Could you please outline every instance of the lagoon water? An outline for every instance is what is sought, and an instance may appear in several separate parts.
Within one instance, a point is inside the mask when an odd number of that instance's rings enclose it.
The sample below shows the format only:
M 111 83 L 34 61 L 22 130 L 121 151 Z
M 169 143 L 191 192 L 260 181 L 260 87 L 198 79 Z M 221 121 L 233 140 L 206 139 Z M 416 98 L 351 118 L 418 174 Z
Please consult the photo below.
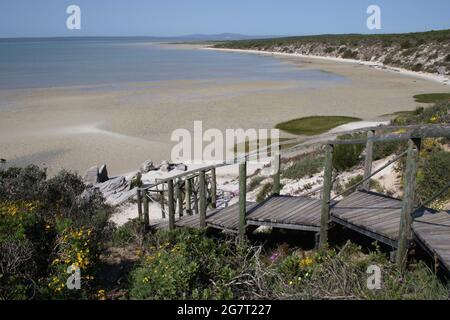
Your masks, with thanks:
M 123 84 L 137 82 L 172 80 L 214 80 L 235 81 L 322 80 L 337 81 L 343 79 L 339 76 L 317 70 L 302 70 L 284 61 L 267 56 L 252 55 L 204 50 L 182 49 L 138 39 L 128 38 L 64 38 L 60 39 L 22 39 L 0 40 L 0 89 L 44 88 L 74 86 Z

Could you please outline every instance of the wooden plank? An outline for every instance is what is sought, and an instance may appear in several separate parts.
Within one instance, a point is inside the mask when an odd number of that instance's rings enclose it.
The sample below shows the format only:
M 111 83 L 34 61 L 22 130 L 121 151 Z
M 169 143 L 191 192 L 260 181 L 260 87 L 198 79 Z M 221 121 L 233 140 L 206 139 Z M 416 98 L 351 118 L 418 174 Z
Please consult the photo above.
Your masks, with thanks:
M 407 259 L 407 254 L 410 243 L 412 239 L 412 223 L 413 219 L 412 215 L 414 210 L 414 203 L 416 183 L 415 183 L 419 158 L 420 140 L 411 140 L 408 141 L 408 150 L 406 162 L 406 166 L 404 176 L 404 189 L 399 236 L 399 240 L 398 249 L 396 257 L 398 266 L 403 269 L 406 267 Z
M 365 154 L 364 173 L 363 178 L 367 180 L 362 184 L 362 188 L 366 190 L 370 190 L 370 179 L 367 178 L 371 175 L 372 170 L 373 150 L 374 141 L 371 139 L 375 134 L 375 130 L 369 130 L 367 133 L 367 138 Z
M 212 208 L 216 208 L 217 196 L 217 183 L 216 174 L 216 170 L 217 169 L 213 168 L 211 170 L 211 206 Z
M 200 227 L 205 229 L 206 225 L 206 212 L 207 208 L 206 203 L 206 180 L 205 171 L 200 171 L 199 178 L 199 207 Z
M 320 227 L 296 224 L 282 223 L 275 223 L 271 222 L 261 221 L 248 220 L 247 223 L 248 225 L 261 226 L 265 226 L 282 229 L 298 230 L 303 231 L 307 231 L 316 232 L 320 231 Z
M 138 217 L 139 221 L 142 221 L 142 195 L 144 191 L 137 189 L 137 197 L 138 213 Z
M 174 185 L 173 180 L 169 180 L 167 183 L 168 187 L 168 200 L 169 220 L 169 230 L 174 230 L 175 228 L 175 213 L 174 194 Z
M 321 218 L 320 240 L 319 247 L 323 247 L 327 245 L 328 239 L 328 231 L 330 220 L 330 203 L 332 184 L 333 162 L 333 156 L 334 146 L 329 143 L 326 147 L 326 156 L 324 174 L 324 185 L 322 195 Z
M 238 228 L 239 232 L 239 236 L 242 240 L 243 239 L 245 235 L 246 219 L 246 200 L 247 166 L 247 162 L 245 161 L 239 164 L 239 221 L 239 226 Z

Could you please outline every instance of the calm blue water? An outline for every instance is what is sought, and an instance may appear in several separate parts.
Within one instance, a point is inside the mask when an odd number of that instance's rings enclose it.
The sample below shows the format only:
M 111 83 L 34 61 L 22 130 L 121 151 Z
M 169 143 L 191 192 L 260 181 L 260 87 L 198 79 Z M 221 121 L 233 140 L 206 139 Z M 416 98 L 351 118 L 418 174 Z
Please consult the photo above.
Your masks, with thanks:
M 175 49 L 134 39 L 58 39 L 26 40 L 0 40 L 0 89 L 33 88 L 40 88 L 81 85 L 108 84 L 122 84 L 133 82 L 168 80 L 196 80 L 223 79 L 248 80 L 320 80 L 339 81 L 342 77 L 316 70 L 302 70 L 282 61 L 266 56 L 251 55 L 203 50 Z

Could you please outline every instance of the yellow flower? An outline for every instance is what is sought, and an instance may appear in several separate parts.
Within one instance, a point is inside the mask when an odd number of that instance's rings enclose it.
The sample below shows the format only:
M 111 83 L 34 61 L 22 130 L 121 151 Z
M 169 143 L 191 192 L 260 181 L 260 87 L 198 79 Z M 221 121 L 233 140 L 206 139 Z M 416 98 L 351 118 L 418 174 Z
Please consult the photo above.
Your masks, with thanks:
M 311 257 L 307 257 L 303 259 L 300 262 L 300 266 L 302 267 L 306 267 L 312 264 L 313 264 L 313 259 L 309 258 Z
M 100 289 L 99 291 L 98 289 L 97 298 L 100 300 L 106 300 L 105 290 L 104 289 Z
M 432 116 L 430 119 L 431 122 L 436 122 L 438 119 L 438 117 L 436 116 Z

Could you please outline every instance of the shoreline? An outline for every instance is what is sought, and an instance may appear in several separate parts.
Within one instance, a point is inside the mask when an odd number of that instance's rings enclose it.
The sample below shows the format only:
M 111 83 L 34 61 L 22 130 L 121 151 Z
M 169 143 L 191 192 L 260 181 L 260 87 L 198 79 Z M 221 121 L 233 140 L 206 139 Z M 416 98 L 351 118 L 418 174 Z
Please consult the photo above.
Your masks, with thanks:
M 412 71 L 407 69 L 389 66 L 382 63 L 352 59 L 348 59 L 333 57 L 300 54 L 296 53 L 288 53 L 269 51 L 242 49 L 236 49 L 216 48 L 203 46 L 197 48 L 203 50 L 209 50 L 229 52 L 242 53 L 266 55 L 272 56 L 272 55 L 288 57 L 292 57 L 308 59 L 316 59 L 341 63 L 345 63 L 363 65 L 382 71 L 394 72 L 395 73 L 415 77 L 445 85 L 450 85 L 450 77 L 429 73 Z
M 279 72 L 301 69 L 312 78 L 288 78 L 288 80 L 241 79 L 234 77 L 232 82 L 216 79 L 167 80 L 152 82 L 135 82 L 131 85 L 115 87 L 112 91 L 110 86 L 88 85 L 74 87 L 3 90 L 1 100 L 7 108 L 0 109 L 0 144 L 2 148 L 1 157 L 7 160 L 9 165 L 24 166 L 31 163 L 48 168 L 51 175 L 63 168 L 77 171 L 81 174 L 94 165 L 107 164 L 111 174 L 116 175 L 133 171 L 145 160 L 149 159 L 157 163 L 170 159 L 171 150 L 174 143 L 170 138 L 173 130 L 183 128 L 192 131 L 194 121 L 203 120 L 204 128 L 231 129 L 271 129 L 278 123 L 297 118 L 318 115 L 337 115 L 358 117 L 366 121 L 380 121 L 388 119 L 386 115 L 398 111 L 409 111 L 422 104 L 414 102 L 413 95 L 434 92 L 448 91 L 448 87 L 425 79 L 409 78 L 394 72 L 383 72 L 348 61 L 338 63 L 334 60 L 318 58 L 308 60 L 271 58 L 276 63 L 290 64 Z M 341 76 L 345 81 L 324 80 L 320 78 L 322 72 Z M 260 55 L 293 57 L 290 55 L 255 51 Z

